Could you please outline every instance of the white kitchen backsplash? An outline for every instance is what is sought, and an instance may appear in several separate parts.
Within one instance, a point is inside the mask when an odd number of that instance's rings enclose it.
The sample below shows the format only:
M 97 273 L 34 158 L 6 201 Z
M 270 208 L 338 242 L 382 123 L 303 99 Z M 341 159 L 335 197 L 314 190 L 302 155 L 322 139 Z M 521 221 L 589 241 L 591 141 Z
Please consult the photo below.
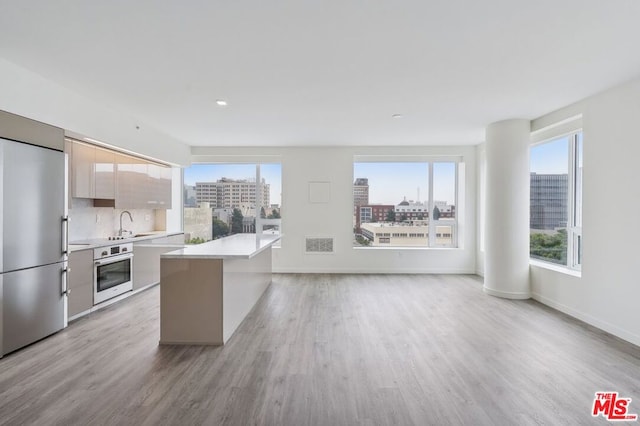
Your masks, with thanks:
M 116 235 L 119 229 L 120 214 L 124 209 L 116 209 L 109 207 L 94 207 L 92 200 L 88 199 L 72 198 L 71 208 L 69 210 L 69 242 L 99 238 L 104 238 Z M 161 230 L 155 228 L 156 222 L 156 215 L 155 210 L 149 209 L 127 209 L 131 214 L 133 218 L 133 222 L 131 222 L 128 215 L 123 215 L 123 229 L 137 233 Z

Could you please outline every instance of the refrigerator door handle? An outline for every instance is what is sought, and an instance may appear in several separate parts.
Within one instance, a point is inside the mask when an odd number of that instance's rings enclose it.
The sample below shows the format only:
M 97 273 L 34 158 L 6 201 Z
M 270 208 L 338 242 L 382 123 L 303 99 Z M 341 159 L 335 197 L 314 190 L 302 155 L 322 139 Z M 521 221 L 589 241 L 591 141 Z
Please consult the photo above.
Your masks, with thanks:
M 70 268 L 66 267 L 62 269 L 62 291 L 61 295 L 64 296 L 69 296 L 71 292 L 71 289 L 69 288 L 68 279 L 68 274 L 70 270 Z
M 68 239 L 69 223 L 68 225 L 69 220 L 68 216 L 63 216 L 62 219 L 62 252 L 64 255 L 68 255 Z

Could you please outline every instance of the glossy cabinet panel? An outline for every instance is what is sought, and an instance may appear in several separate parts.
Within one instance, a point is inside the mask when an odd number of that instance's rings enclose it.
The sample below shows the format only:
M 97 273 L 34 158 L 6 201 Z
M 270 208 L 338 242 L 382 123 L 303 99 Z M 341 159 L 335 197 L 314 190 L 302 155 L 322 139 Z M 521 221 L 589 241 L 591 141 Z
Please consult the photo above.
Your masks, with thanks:
M 77 198 L 95 198 L 95 186 L 94 182 L 95 176 L 94 170 L 95 158 L 95 147 L 86 144 L 78 143 L 72 143 L 71 152 L 71 163 L 70 172 L 71 180 L 71 196 Z
M 172 205 L 172 169 L 143 159 L 87 144 L 68 140 L 68 152 L 70 153 L 71 189 L 72 198 L 88 198 L 101 201 L 94 201 L 96 206 L 126 209 L 170 209 Z M 106 202 L 102 200 L 115 200 Z
M 4 111 L 0 111 L 0 137 L 16 141 L 20 141 L 34 145 L 52 149 L 60 151 L 64 151 L 64 131 L 63 129 Z
M 93 275 L 94 271 L 93 264 L 93 250 L 89 250 L 73 251 L 69 257 L 69 268 L 68 283 L 70 291 L 68 298 L 68 316 L 70 317 L 86 311 L 92 308 L 93 304 Z
M 115 208 L 145 209 L 149 208 L 147 204 L 148 195 L 145 187 L 145 183 L 147 176 L 147 166 L 144 160 L 122 154 L 116 154 L 116 197 Z
M 126 155 L 116 154 L 117 165 L 116 196 L 115 208 L 160 209 L 171 209 L 171 168 Z
M 100 148 L 95 148 L 94 178 L 95 198 L 100 199 L 115 199 L 115 153 L 116 152 Z

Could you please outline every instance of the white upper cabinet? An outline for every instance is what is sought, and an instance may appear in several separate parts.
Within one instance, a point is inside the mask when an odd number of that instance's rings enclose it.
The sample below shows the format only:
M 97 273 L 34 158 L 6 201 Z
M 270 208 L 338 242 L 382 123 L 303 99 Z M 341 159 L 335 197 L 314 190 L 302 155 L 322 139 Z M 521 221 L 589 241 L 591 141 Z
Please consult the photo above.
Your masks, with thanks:
M 70 154 L 71 158 L 71 196 L 77 198 L 95 198 L 95 146 L 74 142 L 71 145 L 71 150 Z
M 94 178 L 95 198 L 100 199 L 115 199 L 115 152 L 108 150 L 95 147 Z
M 112 206 L 116 208 L 143 209 L 171 209 L 171 203 L 172 177 L 171 168 L 136 157 L 124 154 L 100 147 L 73 141 L 70 145 L 71 165 L 70 169 L 72 197 L 95 199 L 94 204 L 101 206 Z
M 117 154 L 116 191 L 116 208 L 162 209 L 171 209 L 171 168 L 134 157 L 122 154 Z M 166 176 L 170 177 L 167 182 Z

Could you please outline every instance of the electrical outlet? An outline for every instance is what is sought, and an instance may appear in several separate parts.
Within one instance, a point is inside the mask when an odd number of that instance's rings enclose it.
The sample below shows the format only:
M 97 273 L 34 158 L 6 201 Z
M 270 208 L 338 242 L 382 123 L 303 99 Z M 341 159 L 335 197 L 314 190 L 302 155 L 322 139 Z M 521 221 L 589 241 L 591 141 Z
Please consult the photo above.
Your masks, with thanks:
M 150 215 L 148 214 L 147 213 L 144 217 L 145 221 L 150 221 Z
M 96 223 L 100 223 L 101 219 L 101 218 L 99 214 L 96 214 Z

